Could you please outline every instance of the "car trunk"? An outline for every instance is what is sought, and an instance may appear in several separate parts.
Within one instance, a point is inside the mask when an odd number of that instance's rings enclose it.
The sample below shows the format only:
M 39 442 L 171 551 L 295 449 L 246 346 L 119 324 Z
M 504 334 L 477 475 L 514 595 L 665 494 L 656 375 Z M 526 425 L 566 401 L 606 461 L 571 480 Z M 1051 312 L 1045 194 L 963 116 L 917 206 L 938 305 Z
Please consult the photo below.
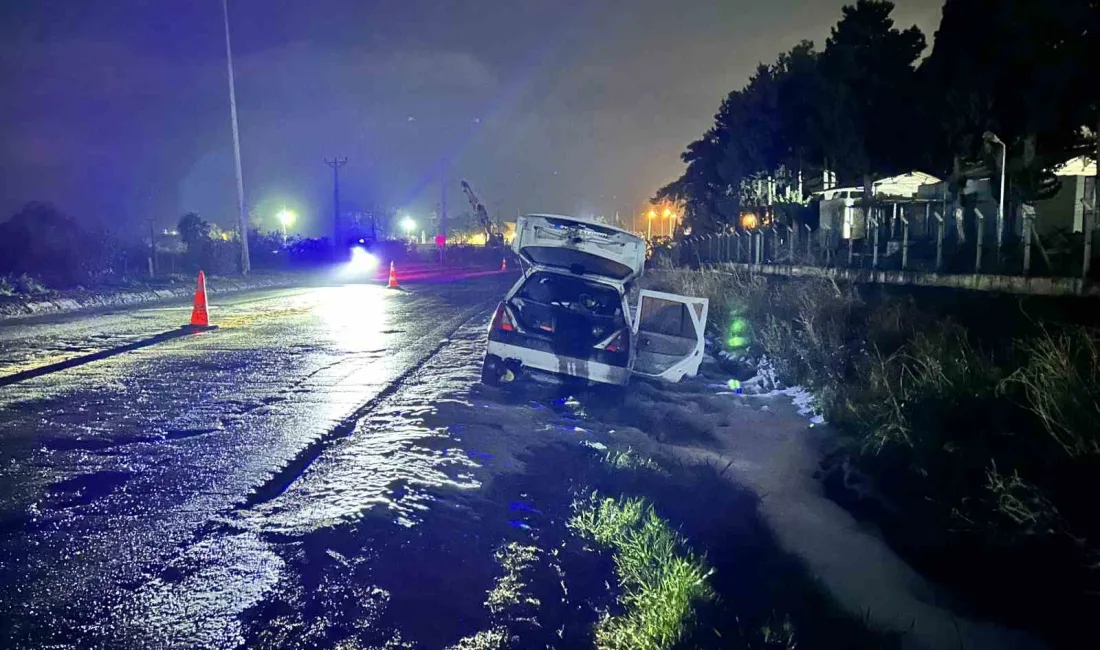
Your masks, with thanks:
M 569 217 L 549 215 L 528 215 L 519 218 L 513 245 L 515 252 L 535 267 L 550 268 L 575 275 L 604 278 L 621 283 L 629 282 L 642 274 L 646 252 L 644 241 L 634 234 L 610 226 Z
M 618 291 L 610 286 L 563 274 L 548 272 L 537 272 L 532 274 L 509 302 L 509 307 L 516 317 L 520 329 L 525 335 L 549 342 L 556 354 L 585 359 L 620 332 L 624 335 L 621 347 L 625 353 L 627 322 L 622 310 L 622 298 Z

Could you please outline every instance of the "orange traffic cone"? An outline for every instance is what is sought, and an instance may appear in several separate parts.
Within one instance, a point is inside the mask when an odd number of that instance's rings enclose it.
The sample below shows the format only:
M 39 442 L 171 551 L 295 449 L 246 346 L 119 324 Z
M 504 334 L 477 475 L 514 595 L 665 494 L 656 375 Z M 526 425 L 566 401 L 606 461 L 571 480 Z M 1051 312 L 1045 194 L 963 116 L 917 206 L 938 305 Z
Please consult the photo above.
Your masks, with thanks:
M 190 322 L 190 327 L 195 327 L 204 328 L 209 327 L 208 308 L 206 285 L 204 272 L 201 269 L 198 274 L 197 287 L 194 296 L 194 300 L 193 309 Z
M 507 271 L 506 258 L 502 258 L 502 262 L 500 270 L 500 272 L 505 272 Z
M 396 273 L 395 269 L 395 265 L 393 261 L 391 261 L 388 280 L 387 288 L 395 289 L 399 287 Z

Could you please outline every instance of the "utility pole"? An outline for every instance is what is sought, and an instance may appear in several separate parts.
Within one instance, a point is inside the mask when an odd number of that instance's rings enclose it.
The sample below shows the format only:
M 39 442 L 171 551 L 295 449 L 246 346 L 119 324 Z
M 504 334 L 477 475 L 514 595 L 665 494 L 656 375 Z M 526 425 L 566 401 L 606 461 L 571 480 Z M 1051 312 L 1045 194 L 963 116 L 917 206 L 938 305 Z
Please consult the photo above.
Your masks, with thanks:
M 157 268 L 156 251 L 156 237 L 153 219 L 149 219 L 148 223 L 150 238 L 150 246 L 149 265 L 150 277 L 155 276 Z
M 1004 209 L 1006 177 L 1007 157 L 1007 145 L 993 133 L 988 131 L 983 134 L 983 139 L 988 143 L 999 145 L 1002 149 L 1002 154 L 1000 174 L 999 196 L 996 229 L 996 254 L 998 263 L 1000 262 L 1004 223 Z
M 339 193 L 339 169 L 348 163 L 348 159 L 345 157 L 339 158 L 325 159 L 325 163 L 333 169 L 333 199 L 334 203 L 333 208 L 333 251 L 335 257 L 338 253 L 340 244 L 340 227 L 339 208 L 340 204 Z
M 247 275 L 250 270 L 250 260 L 248 242 L 247 215 L 245 207 L 237 111 L 235 96 L 235 85 L 231 49 L 228 13 L 228 0 L 223 0 L 223 12 L 227 57 L 228 78 L 234 148 L 239 214 L 239 223 L 241 247 L 241 269 L 242 275 Z
M 447 221 L 448 217 L 447 210 L 447 180 L 446 171 L 444 170 L 441 175 L 441 203 L 440 226 L 440 233 L 444 239 L 444 244 L 446 243 L 447 231 Z

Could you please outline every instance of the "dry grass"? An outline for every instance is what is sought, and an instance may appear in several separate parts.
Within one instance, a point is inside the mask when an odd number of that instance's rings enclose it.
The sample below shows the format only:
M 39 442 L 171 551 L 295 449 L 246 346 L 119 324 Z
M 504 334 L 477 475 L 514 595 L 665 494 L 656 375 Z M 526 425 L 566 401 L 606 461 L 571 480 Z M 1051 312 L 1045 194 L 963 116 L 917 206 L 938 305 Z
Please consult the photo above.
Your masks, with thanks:
M 1029 408 L 1041 422 L 1043 428 L 1067 455 L 1074 457 L 1100 454 L 1100 335 L 1083 327 L 1054 333 L 1045 330 L 1038 338 L 1020 345 L 1027 357 L 1027 363 L 1005 379 L 1004 387 L 1014 384 L 1023 387 Z
M 1005 475 L 999 471 L 995 461 L 991 461 L 990 466 L 987 470 L 985 488 L 993 501 L 995 511 L 1011 523 L 1011 533 L 1031 536 L 1053 534 L 1059 532 L 1062 524 L 1058 511 L 1036 486 L 1022 479 L 1017 471 Z
M 892 444 L 913 448 L 917 444 L 914 420 L 928 422 L 928 408 L 942 409 L 961 395 L 989 394 L 995 386 L 996 371 L 991 361 L 977 352 L 968 341 L 965 331 L 958 326 L 944 324 L 940 330 L 927 333 L 921 332 L 912 335 L 909 341 L 888 355 L 875 348 L 870 351 L 858 371 L 860 389 L 847 392 L 846 407 L 864 434 L 864 449 L 875 454 Z
M 928 296 L 928 303 L 871 288 L 862 297 L 856 289 L 825 280 L 765 279 L 723 272 L 674 270 L 655 274 L 663 290 L 707 296 L 711 300 L 713 332 L 742 320 L 741 353 L 768 360 L 785 383 L 807 385 L 814 393 L 819 410 L 840 432 L 841 450 L 828 461 L 855 465 L 877 492 L 906 512 L 904 521 L 891 523 L 903 544 L 911 531 L 927 545 L 949 548 L 960 542 L 968 548 L 995 548 L 1005 576 L 1018 575 L 1020 585 L 1007 581 L 987 588 L 992 592 L 1012 592 L 1012 598 L 992 593 L 992 601 L 1026 599 L 1034 610 L 1048 607 L 1047 600 L 1078 608 L 1085 599 L 1094 604 L 1100 578 L 1100 520 L 1093 500 L 1100 489 L 1100 332 L 1080 327 L 1045 331 L 1011 345 L 1003 333 L 1032 331 L 1026 324 L 1010 321 L 995 329 L 975 320 L 973 333 L 936 311 L 955 307 L 940 295 Z M 1035 618 L 1058 629 L 1057 611 L 1042 611 Z M 997 355 L 972 344 L 972 335 L 980 337 Z M 1027 565 L 1026 579 L 1012 570 L 1015 565 Z M 964 576 L 948 575 L 949 580 L 968 581 Z M 974 580 L 989 582 L 976 570 Z

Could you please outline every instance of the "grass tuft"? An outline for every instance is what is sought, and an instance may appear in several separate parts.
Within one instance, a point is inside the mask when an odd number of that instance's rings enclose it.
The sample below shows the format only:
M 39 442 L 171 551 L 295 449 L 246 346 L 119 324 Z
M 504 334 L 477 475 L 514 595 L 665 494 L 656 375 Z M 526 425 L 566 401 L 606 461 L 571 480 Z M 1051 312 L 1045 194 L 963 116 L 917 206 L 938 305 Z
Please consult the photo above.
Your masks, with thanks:
M 463 638 L 457 643 L 447 648 L 447 650 L 503 650 L 509 647 L 509 636 L 506 629 L 502 628 L 495 628 L 487 630 L 482 630 L 471 636 Z
M 1030 410 L 1039 419 L 1043 428 L 1070 458 L 1100 454 L 1100 375 L 1100 336 L 1086 328 L 1080 327 L 1055 334 L 1045 330 L 1035 339 L 1020 346 L 1027 356 L 1027 362 L 1005 379 L 1005 386 L 1016 384 L 1023 387 Z
M 526 593 L 527 585 L 524 576 L 539 558 L 539 551 L 538 547 L 511 542 L 497 551 L 495 557 L 504 574 L 496 581 L 493 589 L 489 591 L 485 605 L 492 614 L 499 615 L 515 607 L 528 606 L 538 609 L 540 601 Z
M 780 650 L 795 650 L 798 646 L 795 627 L 789 616 L 787 616 L 777 623 L 774 619 L 769 619 L 760 629 L 761 648 Z
M 621 589 L 620 601 L 624 614 L 605 616 L 596 627 L 596 647 L 602 650 L 666 650 L 682 640 L 694 617 L 694 605 L 715 597 L 708 581 L 712 573 L 703 560 L 686 549 L 686 541 L 665 522 L 643 498 L 601 498 L 595 493 L 574 503 L 575 513 L 568 526 L 580 535 L 612 550 Z
M 1041 493 L 1037 487 L 1021 478 L 1018 472 L 1014 471 L 1010 474 L 1002 474 L 998 469 L 995 461 L 991 461 L 990 466 L 986 473 L 986 489 L 994 503 L 994 510 L 1012 523 L 1010 533 L 1032 536 L 1056 533 L 1061 526 L 1059 513 L 1049 500 Z
M 603 459 L 606 465 L 614 469 L 623 470 L 644 470 L 656 473 L 664 473 L 662 468 L 653 459 L 643 455 L 629 447 L 624 450 L 611 450 L 607 452 Z

